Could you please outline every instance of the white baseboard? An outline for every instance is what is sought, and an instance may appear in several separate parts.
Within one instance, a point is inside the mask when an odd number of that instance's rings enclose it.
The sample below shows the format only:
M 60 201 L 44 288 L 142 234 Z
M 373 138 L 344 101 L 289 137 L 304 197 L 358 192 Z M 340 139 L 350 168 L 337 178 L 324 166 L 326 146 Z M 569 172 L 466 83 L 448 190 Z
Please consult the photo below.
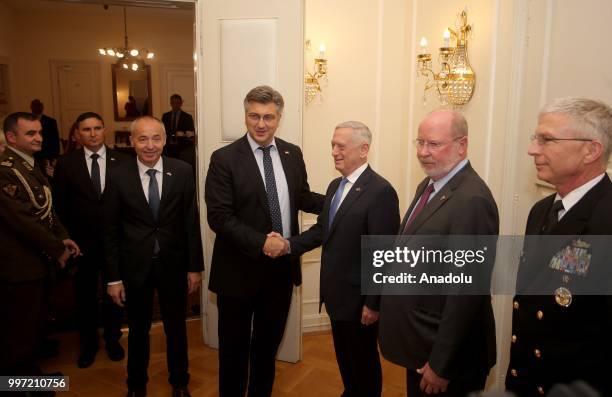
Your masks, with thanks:
M 329 316 L 325 313 L 318 313 L 320 314 L 305 315 L 302 319 L 302 332 L 305 334 L 316 332 L 327 331 L 331 329 L 331 326 Z

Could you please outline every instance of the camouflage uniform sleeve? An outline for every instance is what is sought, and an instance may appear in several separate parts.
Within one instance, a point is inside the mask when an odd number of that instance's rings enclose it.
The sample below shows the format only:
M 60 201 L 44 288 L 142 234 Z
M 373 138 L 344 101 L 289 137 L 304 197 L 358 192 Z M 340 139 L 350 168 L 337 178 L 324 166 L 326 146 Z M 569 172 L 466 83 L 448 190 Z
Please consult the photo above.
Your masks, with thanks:
M 53 259 L 59 258 L 64 251 L 64 246 L 62 242 L 61 233 L 66 233 L 61 225 L 50 227 L 48 220 L 42 221 L 36 214 L 26 190 L 19 179 L 12 172 L 12 168 L 5 166 L 0 166 L 0 224 L 5 225 L 10 233 L 14 234 L 18 238 L 31 244 L 32 250 L 36 250 Z M 61 234 L 56 234 L 54 228 L 58 228 L 57 232 Z

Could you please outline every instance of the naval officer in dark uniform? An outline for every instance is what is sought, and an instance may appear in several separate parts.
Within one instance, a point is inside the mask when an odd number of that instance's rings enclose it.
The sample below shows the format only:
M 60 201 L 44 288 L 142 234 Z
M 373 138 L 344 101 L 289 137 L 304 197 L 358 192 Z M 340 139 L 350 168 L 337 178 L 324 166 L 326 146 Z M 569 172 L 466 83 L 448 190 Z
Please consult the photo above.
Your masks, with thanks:
M 0 318 L 4 319 L 0 330 L 0 375 L 39 375 L 41 370 L 36 366 L 34 351 L 40 336 L 41 307 L 43 296 L 43 281 L 49 269 L 58 262 L 63 267 L 69 257 L 79 255 L 79 247 L 68 236 L 64 228 L 58 221 L 52 205 L 51 191 L 47 181 L 38 167 L 34 166 L 34 154 L 42 148 L 41 122 L 32 114 L 19 112 L 8 115 L 3 126 L 8 147 L 0 157 L 0 239 L 3 247 L 0 265 Z
M 506 379 L 506 387 L 522 397 L 546 395 L 554 384 L 584 380 L 605 396 L 612 396 L 612 360 L 612 296 L 600 287 L 610 286 L 610 236 L 612 232 L 612 184 L 606 170 L 611 150 L 612 130 L 612 108 L 601 102 L 579 98 L 564 98 L 555 100 L 540 112 L 537 129 L 531 139 L 528 154 L 533 156 L 538 178 L 553 185 L 556 192 L 534 204 L 527 221 L 526 236 L 517 284 L 517 295 L 513 302 L 513 319 L 510 362 Z M 598 289 L 586 289 L 600 285 Z

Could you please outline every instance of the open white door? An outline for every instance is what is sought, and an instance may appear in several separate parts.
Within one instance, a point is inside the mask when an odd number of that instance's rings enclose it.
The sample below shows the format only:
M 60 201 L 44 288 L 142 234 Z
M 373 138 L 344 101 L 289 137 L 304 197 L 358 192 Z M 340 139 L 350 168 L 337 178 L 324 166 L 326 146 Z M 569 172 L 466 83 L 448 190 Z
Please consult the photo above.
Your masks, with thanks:
M 267 84 L 281 92 L 285 100 L 285 110 L 277 135 L 288 141 L 301 146 L 302 136 L 303 23 L 303 0 L 198 0 L 196 22 L 198 125 L 198 145 L 200 202 L 204 203 L 203 183 L 212 152 L 245 134 L 243 100 L 247 92 L 256 85 Z M 207 290 L 214 234 L 208 227 L 205 208 L 201 205 L 201 219 L 204 231 L 204 246 L 206 262 L 206 275 L 203 293 L 203 333 L 205 344 L 218 348 L 216 296 Z M 277 358 L 294 363 L 301 359 L 301 290 L 295 289 L 285 336 Z

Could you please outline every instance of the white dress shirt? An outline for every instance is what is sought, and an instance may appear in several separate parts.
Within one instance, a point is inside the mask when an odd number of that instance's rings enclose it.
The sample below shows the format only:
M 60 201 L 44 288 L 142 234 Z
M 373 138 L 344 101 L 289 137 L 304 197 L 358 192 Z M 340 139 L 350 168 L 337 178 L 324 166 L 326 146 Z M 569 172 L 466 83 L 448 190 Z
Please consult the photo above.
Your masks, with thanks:
M 582 199 L 584 195 L 603 179 L 606 174 L 602 172 L 602 174 L 592 179 L 586 183 L 577 188 L 570 192 L 562 198 L 557 192 L 557 194 L 554 201 L 561 200 L 563 204 L 564 209 L 558 212 L 558 221 L 576 204 Z
M 99 164 L 101 191 L 103 192 L 105 188 L 106 159 L 107 155 L 106 149 L 105 145 L 101 145 L 103 146 L 98 150 L 97 154 L 100 156 L 97 160 L 98 166 Z M 90 150 L 86 147 L 84 147 L 84 154 L 88 172 L 91 179 L 91 169 L 93 160 L 91 156 L 94 152 Z
M 281 214 L 283 230 L 283 237 L 291 237 L 291 212 L 288 185 L 278 150 L 274 138 L 270 145 L 271 146 L 270 152 L 274 173 Z M 264 185 L 265 187 L 265 175 L 263 161 L 263 151 L 259 150 L 260 146 L 247 132 L 247 139 L 255 157 Z
M 162 193 L 163 177 L 163 161 L 161 156 L 154 167 L 150 167 L 144 164 L 137 158 L 137 163 L 142 186 L 147 202 L 149 201 L 149 188 L 150 178 L 146 171 L 152 168 L 157 170 L 155 176 L 157 180 L 160 199 L 161 200 Z
M 342 192 L 340 200 L 338 204 L 338 209 L 339 209 L 343 201 L 354 184 L 368 166 L 368 163 L 366 162 L 356 169 L 350 175 L 346 177 L 347 181 Z

